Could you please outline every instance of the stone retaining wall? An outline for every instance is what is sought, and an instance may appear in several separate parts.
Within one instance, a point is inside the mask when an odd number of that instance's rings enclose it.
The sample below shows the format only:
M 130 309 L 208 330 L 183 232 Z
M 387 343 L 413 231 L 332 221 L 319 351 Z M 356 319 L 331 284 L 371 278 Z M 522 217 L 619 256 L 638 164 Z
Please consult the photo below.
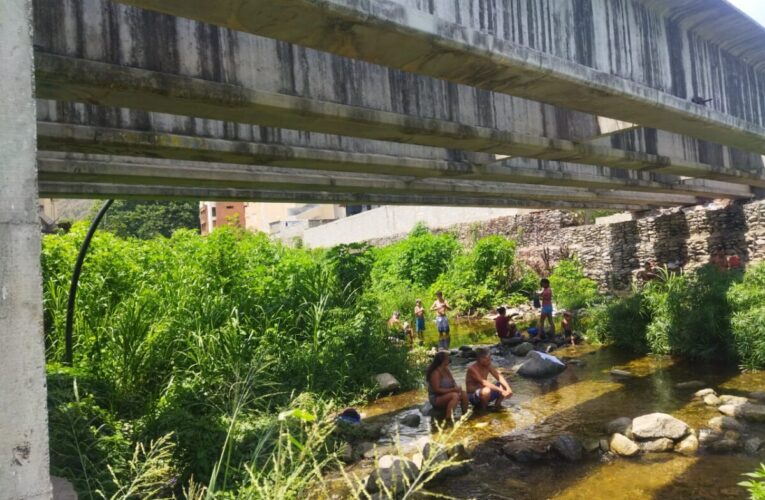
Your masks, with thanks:
M 713 204 L 662 210 L 649 213 L 638 219 L 602 225 L 582 225 L 575 214 L 558 211 L 548 211 L 498 218 L 483 222 L 456 225 L 441 231 L 452 231 L 463 242 L 469 244 L 483 236 L 498 234 L 518 241 L 518 258 L 544 273 L 546 259 L 552 265 L 563 256 L 577 255 L 584 265 L 585 272 L 600 283 L 603 288 L 627 289 L 642 262 L 650 260 L 659 265 L 678 263 L 688 270 L 705 264 L 714 253 L 723 252 L 727 255 L 738 255 L 744 263 L 765 260 L 765 199 L 747 203 Z M 391 243 L 403 236 L 369 242 L 376 245 Z

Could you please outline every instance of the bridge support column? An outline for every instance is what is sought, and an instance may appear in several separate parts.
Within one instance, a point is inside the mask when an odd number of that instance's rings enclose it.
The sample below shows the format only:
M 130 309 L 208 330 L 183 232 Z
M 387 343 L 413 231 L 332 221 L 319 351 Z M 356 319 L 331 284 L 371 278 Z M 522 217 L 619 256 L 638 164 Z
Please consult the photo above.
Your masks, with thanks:
M 0 78 L 0 499 L 45 499 L 51 497 L 46 400 L 46 387 L 42 322 L 42 299 L 40 257 L 40 229 L 37 213 L 36 128 L 35 102 L 33 92 L 32 0 L 1 0 L 0 5 Z

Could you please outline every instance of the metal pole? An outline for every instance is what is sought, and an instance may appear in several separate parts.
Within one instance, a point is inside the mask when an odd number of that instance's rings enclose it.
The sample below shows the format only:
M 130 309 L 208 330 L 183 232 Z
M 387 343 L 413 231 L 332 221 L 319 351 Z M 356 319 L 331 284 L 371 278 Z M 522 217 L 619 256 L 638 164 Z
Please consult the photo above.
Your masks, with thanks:
M 72 277 L 68 299 L 67 310 L 65 338 L 65 355 L 64 364 L 71 366 L 73 359 L 73 325 L 76 296 L 81 269 L 91 241 L 96 230 L 106 212 L 112 204 L 114 200 L 109 198 L 103 205 L 92 222 L 85 238 L 81 246 Z

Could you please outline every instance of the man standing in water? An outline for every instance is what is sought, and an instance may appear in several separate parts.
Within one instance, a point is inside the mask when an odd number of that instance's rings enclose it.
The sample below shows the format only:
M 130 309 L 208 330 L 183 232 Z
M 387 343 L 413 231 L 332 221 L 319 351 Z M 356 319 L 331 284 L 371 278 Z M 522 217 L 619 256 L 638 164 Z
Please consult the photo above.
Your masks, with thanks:
M 501 410 L 501 404 L 504 399 L 512 396 L 512 391 L 506 379 L 492 366 L 490 352 L 485 348 L 478 348 L 476 351 L 476 361 L 469 366 L 466 375 L 466 387 L 470 403 L 482 410 L 486 410 L 492 401 L 495 410 Z M 490 374 L 496 379 L 497 383 L 491 383 L 488 379 Z
M 541 310 L 539 322 L 539 334 L 541 338 L 546 338 L 546 333 L 544 328 L 545 324 L 545 319 L 547 319 L 550 325 L 551 331 L 551 339 L 555 334 L 555 325 L 553 319 L 552 291 L 548 278 L 543 278 L 540 282 L 542 289 L 540 296 L 541 300 Z
M 450 333 L 449 322 L 447 316 L 447 310 L 451 309 L 451 308 L 447 301 L 444 299 L 441 291 L 436 291 L 436 299 L 431 308 L 431 311 L 436 311 L 436 324 L 439 336 L 438 348 L 448 350 L 450 343 Z
M 416 299 L 414 311 L 417 340 L 420 345 L 424 342 L 425 321 L 425 310 L 420 299 Z

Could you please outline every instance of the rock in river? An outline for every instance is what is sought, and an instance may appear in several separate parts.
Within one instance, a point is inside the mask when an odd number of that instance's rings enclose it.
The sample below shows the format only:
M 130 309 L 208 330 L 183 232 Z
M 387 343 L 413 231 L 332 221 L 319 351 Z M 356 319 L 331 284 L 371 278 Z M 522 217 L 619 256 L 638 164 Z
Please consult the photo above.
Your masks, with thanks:
M 618 379 L 628 379 L 635 378 L 635 375 L 628 371 L 624 370 L 617 369 L 613 369 L 608 373 L 614 377 Z
M 696 453 L 699 447 L 699 441 L 695 434 L 691 433 L 677 444 L 675 447 L 675 451 L 682 454 L 687 455 L 691 455 Z
M 687 381 L 675 384 L 675 387 L 679 389 L 698 389 L 702 388 L 706 384 L 702 381 L 696 380 Z
M 717 396 L 714 394 L 708 394 L 703 397 L 703 401 L 706 405 L 711 406 L 718 406 L 722 404 L 722 400 Z
M 645 441 L 639 443 L 639 447 L 642 452 L 652 453 L 661 452 L 667 452 L 673 450 L 674 443 L 671 439 L 667 438 L 661 438 L 657 439 Z
M 758 437 L 753 437 L 745 441 L 744 448 L 746 453 L 752 455 L 756 455 L 760 450 L 764 441 Z
M 400 385 L 399 381 L 395 377 L 389 373 L 382 373 L 375 376 L 374 379 L 380 393 L 388 393 L 393 392 L 399 389 Z
M 628 437 L 632 437 L 632 419 L 628 417 L 622 417 L 613 420 L 607 423 L 605 427 L 606 433 L 610 435 L 616 433 L 622 434 Z
M 525 356 L 534 349 L 534 345 L 528 342 L 524 342 L 519 345 L 515 347 L 511 350 L 512 354 L 523 357 Z
M 728 404 L 720 406 L 718 410 L 725 415 L 739 418 L 745 420 L 757 422 L 765 422 L 765 405 L 762 405 L 746 403 L 747 404 L 737 405 Z
M 566 369 L 566 365 L 556 357 L 548 354 L 531 351 L 527 356 L 528 359 L 520 366 L 517 373 L 522 376 L 530 378 L 544 378 L 558 375 Z
M 419 427 L 421 420 L 419 413 L 411 413 L 404 416 L 400 421 L 403 425 L 414 428 Z
M 723 404 L 740 405 L 746 404 L 750 401 L 745 397 L 728 395 L 721 395 L 719 398 Z
M 572 462 L 578 461 L 582 459 L 583 446 L 577 439 L 570 435 L 562 435 L 557 437 L 552 444 L 552 448 L 566 460 Z
M 637 444 L 622 434 L 616 433 L 611 436 L 609 440 L 609 447 L 612 452 L 622 456 L 635 456 L 640 450 Z
M 365 487 L 366 491 L 370 493 L 375 493 L 381 490 L 388 490 L 394 495 L 404 492 L 419 473 L 419 471 L 415 463 L 410 460 L 399 457 L 381 457 L 377 468 L 368 476 Z
M 686 435 L 689 431 L 688 425 L 684 422 L 664 413 L 653 413 L 635 418 L 632 422 L 632 431 L 635 436 L 642 439 L 668 438 L 676 441 Z
M 709 388 L 705 388 L 698 391 L 694 393 L 694 396 L 698 398 L 702 398 L 710 394 L 716 395 L 716 393 L 713 389 Z
M 708 422 L 709 427 L 714 430 L 720 431 L 731 430 L 739 432 L 746 432 L 746 426 L 733 417 L 727 416 L 718 416 L 710 419 Z

